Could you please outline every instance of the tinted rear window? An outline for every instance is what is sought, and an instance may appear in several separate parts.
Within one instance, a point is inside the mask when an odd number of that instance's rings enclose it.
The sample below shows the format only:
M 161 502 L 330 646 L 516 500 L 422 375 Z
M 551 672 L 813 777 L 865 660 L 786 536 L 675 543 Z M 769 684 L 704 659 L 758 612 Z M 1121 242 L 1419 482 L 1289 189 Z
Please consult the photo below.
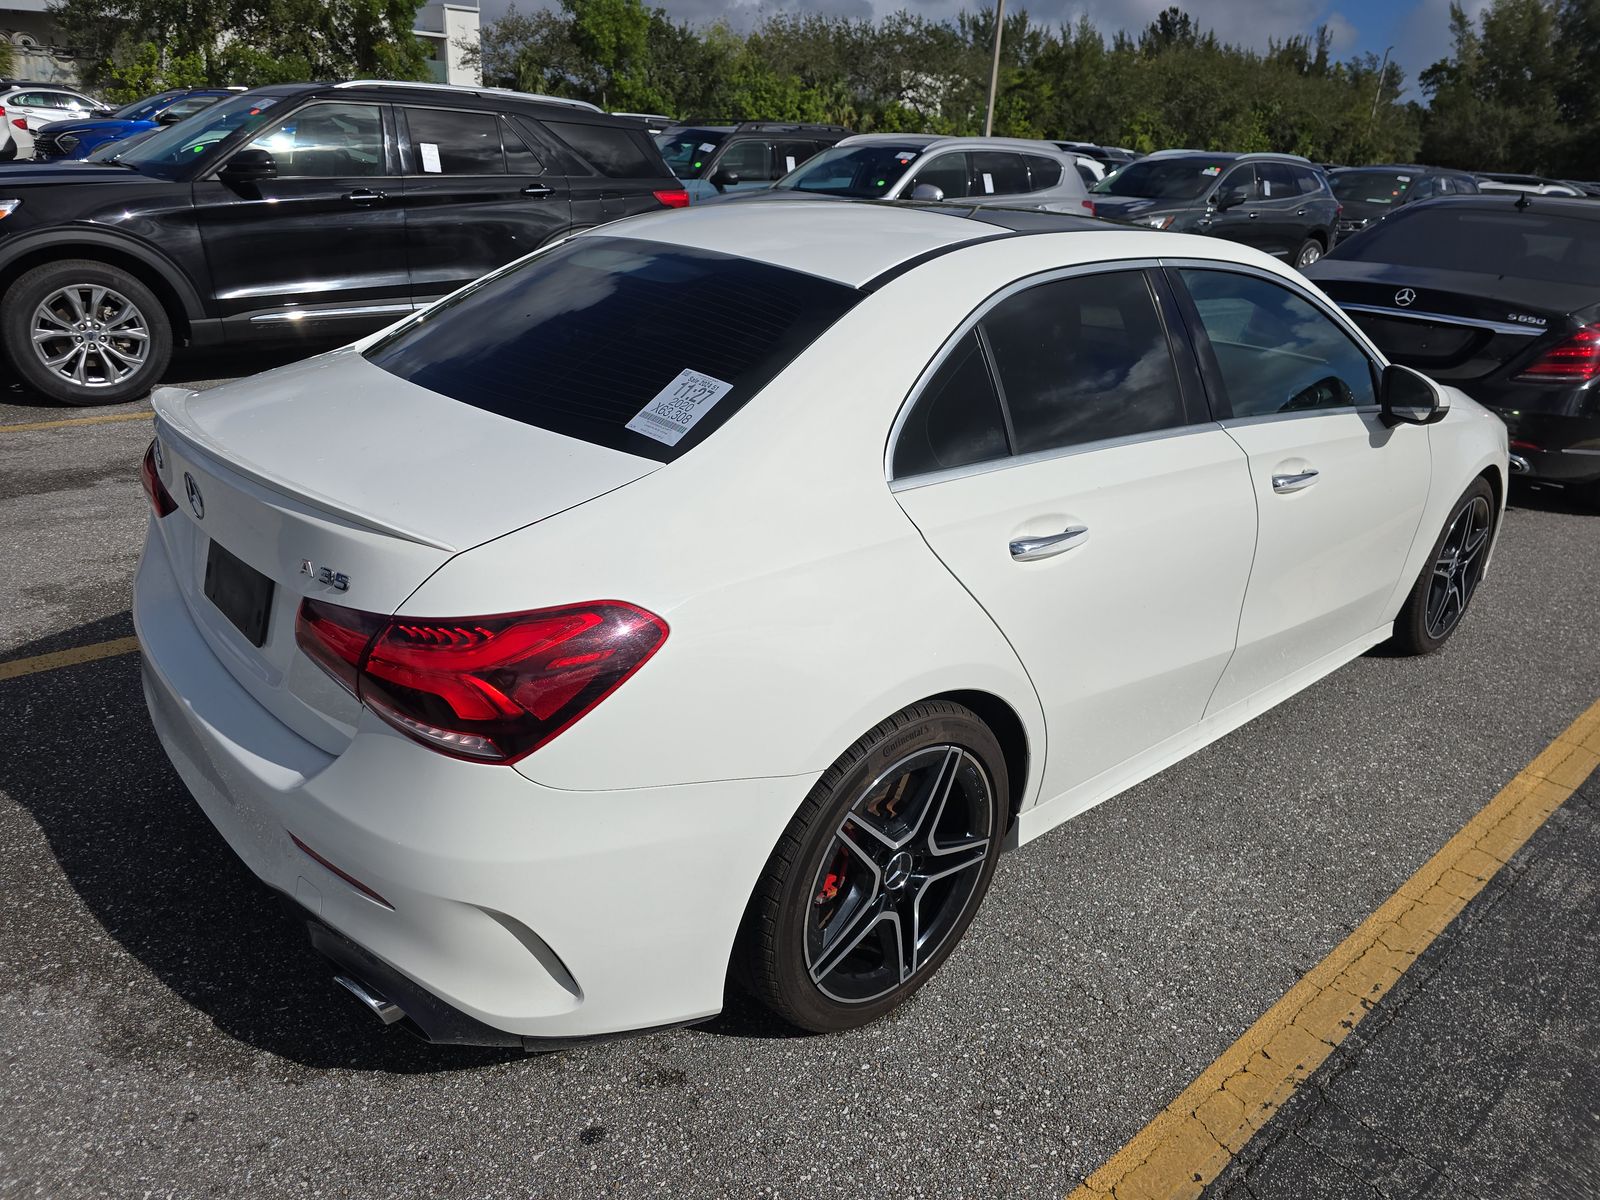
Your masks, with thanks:
M 1335 172 L 1331 177 L 1334 194 L 1340 201 L 1385 206 L 1394 206 L 1403 203 L 1418 178 L 1409 172 L 1352 170 Z
M 1595 285 L 1600 276 L 1600 222 L 1532 211 L 1474 211 L 1448 201 L 1435 206 L 1409 206 L 1340 245 L 1328 257 L 1453 270 L 1551 282 Z
M 537 427 L 662 462 L 672 461 L 712 434 L 862 296 L 853 288 L 817 277 L 732 256 L 632 239 L 584 236 L 474 284 L 368 349 L 368 360 L 398 377 L 467 404 Z M 626 427 L 684 377 L 693 371 L 699 415 L 674 445 Z
M 650 179 L 664 178 L 667 174 L 659 163 L 645 148 L 645 135 L 642 129 L 545 120 L 544 125 L 556 134 L 602 175 L 615 178 Z

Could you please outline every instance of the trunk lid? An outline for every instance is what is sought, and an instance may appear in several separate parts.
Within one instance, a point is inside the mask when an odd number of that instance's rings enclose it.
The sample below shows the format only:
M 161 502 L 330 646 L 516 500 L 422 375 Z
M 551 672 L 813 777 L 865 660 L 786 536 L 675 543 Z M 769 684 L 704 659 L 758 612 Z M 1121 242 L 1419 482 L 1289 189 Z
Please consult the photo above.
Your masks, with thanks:
M 353 698 L 297 649 L 294 625 L 299 601 L 308 596 L 374 613 L 392 614 L 424 580 L 457 553 L 626 485 L 661 465 L 497 416 L 398 379 L 346 349 L 206 393 L 164 387 L 153 396 L 161 458 L 158 470 L 178 509 L 156 523 L 184 601 L 201 633 L 238 682 L 284 723 L 331 754 L 348 744 L 360 709 Z M 229 586 L 268 590 L 259 575 L 272 582 L 259 646 L 210 594 Z M 217 579 L 208 594 L 208 565 Z
M 1572 315 L 1595 304 L 1595 288 L 1466 271 L 1430 270 L 1420 282 L 1417 268 L 1379 263 L 1325 258 L 1306 271 L 1313 281 L 1356 320 L 1391 361 L 1416 368 L 1441 381 L 1456 384 L 1480 380 L 1572 329 Z

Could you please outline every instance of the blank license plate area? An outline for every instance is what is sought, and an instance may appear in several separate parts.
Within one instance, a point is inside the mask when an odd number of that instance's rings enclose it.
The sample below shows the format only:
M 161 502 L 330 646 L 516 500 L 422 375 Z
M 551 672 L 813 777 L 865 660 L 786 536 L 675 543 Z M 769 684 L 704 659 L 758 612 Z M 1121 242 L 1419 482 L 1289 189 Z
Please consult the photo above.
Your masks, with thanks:
M 256 570 L 213 540 L 209 544 L 206 563 L 204 586 L 205 595 L 254 646 L 261 647 L 266 639 L 274 586 L 272 579 Z

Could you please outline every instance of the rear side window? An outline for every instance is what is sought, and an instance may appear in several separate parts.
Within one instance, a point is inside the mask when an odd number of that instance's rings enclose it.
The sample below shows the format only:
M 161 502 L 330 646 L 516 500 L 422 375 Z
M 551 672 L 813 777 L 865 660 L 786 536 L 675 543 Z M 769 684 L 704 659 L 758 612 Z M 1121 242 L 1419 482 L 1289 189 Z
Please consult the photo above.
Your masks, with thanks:
M 1307 195 L 1321 193 L 1324 189 L 1323 176 L 1314 170 L 1303 167 L 1290 167 L 1291 172 L 1297 184 L 1299 193 Z
M 410 131 L 412 172 L 422 174 L 473 175 L 505 174 L 498 119 L 494 114 L 433 109 L 405 109 L 405 118 Z
M 1144 273 L 1129 271 L 1063 279 L 1038 285 L 1002 301 L 982 321 L 1014 432 L 1016 453 L 1023 454 L 1162 430 L 1188 423 L 1164 328 Z
M 1497 211 L 1478 211 L 1452 203 L 1404 208 L 1347 241 L 1342 241 L 1328 257 L 1418 267 L 1462 269 L 1462 264 L 1483 275 L 1589 285 L 1600 277 L 1600 222 L 1540 212 L 1537 206 L 1520 212 L 1510 207 Z
M 640 144 L 646 135 L 641 131 L 617 126 L 546 120 L 542 122 L 599 173 L 612 178 L 638 178 L 653 179 L 662 176 L 661 168 Z
M 742 139 L 729 144 L 715 165 L 714 173 L 738 177 L 738 181 L 746 183 L 771 181 L 778 177 L 773 168 L 772 144 L 764 140 Z
M 999 401 L 976 329 L 968 333 L 945 359 L 918 398 L 901 429 L 895 447 L 891 472 L 897 479 L 1005 458 L 1009 451 Z
M 1036 155 L 1024 155 L 1024 160 L 1028 169 L 1030 190 L 1036 191 L 1058 186 L 1062 177 L 1062 170 L 1060 164 L 1052 159 Z
M 818 277 L 732 256 L 632 239 L 584 235 L 484 278 L 367 348 L 367 359 L 397 377 L 483 410 L 570 437 L 662 462 L 671 462 L 711 435 L 862 297 L 855 289 Z M 641 414 L 682 388 L 686 372 L 692 373 L 694 419 L 673 445 L 635 429 Z
M 1029 190 L 1027 169 L 1020 154 L 1007 152 L 978 151 L 972 153 L 974 181 L 973 195 L 1005 195 L 1025 193 Z
M 1244 417 L 1374 405 L 1376 401 L 1372 364 L 1365 353 L 1323 312 L 1287 288 L 1256 277 L 1215 270 L 1184 269 L 1180 273 L 1195 306 L 1217 362 L 1233 416 Z

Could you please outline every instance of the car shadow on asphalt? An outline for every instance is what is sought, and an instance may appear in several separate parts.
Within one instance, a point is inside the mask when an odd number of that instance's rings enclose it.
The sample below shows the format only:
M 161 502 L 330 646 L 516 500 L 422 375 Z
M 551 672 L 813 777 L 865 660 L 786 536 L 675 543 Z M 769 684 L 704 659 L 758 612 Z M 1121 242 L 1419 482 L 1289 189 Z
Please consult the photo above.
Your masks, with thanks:
M 1508 496 L 1508 508 L 1521 509 L 1565 515 L 1592 516 L 1600 523 L 1600 512 L 1569 490 L 1556 486 L 1532 483 L 1514 479 Z
M 427 1045 L 396 1028 L 383 1029 L 332 981 L 333 968 L 312 950 L 293 907 L 253 876 L 212 827 L 166 760 L 147 717 L 137 654 L 126 654 L 0 682 L 0 719 L 8 730 L 0 765 L 0 787 L 36 821 L 69 884 L 98 924 L 182 1001 L 205 1014 L 225 1036 L 308 1067 L 412 1074 L 476 1068 L 525 1057 L 520 1051 Z M 144 1056 L 163 1046 L 184 1055 L 186 1033 L 170 1008 L 160 1003 L 139 1008 L 108 1005 L 96 1010 L 97 1031 L 109 1053 Z M 103 992 L 124 993 L 133 974 L 121 956 L 93 941 L 74 950 Z M 18 649 L 15 658 L 126 634 L 128 616 L 123 614 Z M 4 954 L 26 974 L 26 933 L 16 928 L 0 934 Z M 27 863 L 7 862 L 0 871 L 10 886 L 48 894 L 46 881 L 29 889 Z

